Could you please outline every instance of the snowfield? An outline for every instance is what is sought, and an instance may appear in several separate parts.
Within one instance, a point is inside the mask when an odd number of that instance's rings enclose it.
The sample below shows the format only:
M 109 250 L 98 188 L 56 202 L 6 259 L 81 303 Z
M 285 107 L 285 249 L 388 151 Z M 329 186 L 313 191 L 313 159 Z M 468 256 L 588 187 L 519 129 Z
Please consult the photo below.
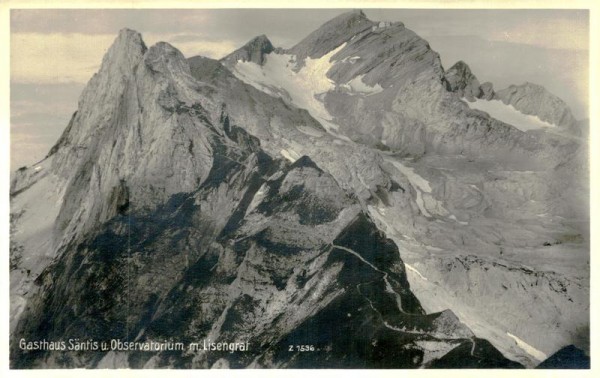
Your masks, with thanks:
M 555 128 L 557 126 L 541 120 L 536 116 L 523 114 L 511 105 L 507 105 L 499 100 L 486 100 L 478 99 L 474 102 L 467 102 L 470 108 L 483 111 L 487 113 L 492 117 L 498 120 L 511 125 L 522 131 L 536 130 L 539 129 Z
M 355 77 L 350 81 L 341 87 L 343 87 L 354 92 L 366 95 L 370 95 L 379 93 L 383 91 L 383 89 L 378 83 L 373 87 L 368 85 L 362 80 L 365 75 L 359 75 Z
M 320 58 L 316 59 L 306 58 L 303 67 L 297 72 L 293 71 L 297 64 L 295 55 L 271 53 L 265 56 L 265 63 L 261 66 L 253 62 L 238 61 L 233 70 L 234 75 L 246 83 L 258 89 L 274 95 L 289 99 L 295 105 L 300 108 L 305 109 L 314 117 L 323 122 L 327 128 L 331 128 L 331 116 L 326 109 L 322 101 L 318 100 L 318 95 L 325 93 L 335 88 L 335 83 L 327 77 L 327 73 L 336 62 L 331 62 L 331 58 L 339 51 L 345 47 L 345 43 Z
M 545 361 L 548 357 L 546 354 L 538 350 L 532 346 L 528 344 L 516 336 L 508 332 L 507 333 L 508 336 L 515 340 L 517 346 L 536 359 L 540 361 Z

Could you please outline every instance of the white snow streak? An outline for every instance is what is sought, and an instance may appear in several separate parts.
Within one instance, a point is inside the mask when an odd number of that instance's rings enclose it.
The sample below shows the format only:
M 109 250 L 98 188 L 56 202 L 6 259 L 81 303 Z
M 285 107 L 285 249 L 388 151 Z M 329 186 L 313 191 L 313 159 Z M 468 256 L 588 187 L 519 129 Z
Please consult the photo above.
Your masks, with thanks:
M 386 160 L 393 164 L 399 171 L 407 177 L 412 186 L 416 189 L 417 197 L 416 199 L 417 205 L 422 214 L 427 217 L 431 217 L 431 214 L 427 210 L 424 203 L 423 199 L 422 192 L 430 193 L 432 190 L 429 182 L 419 175 L 415 173 L 413 168 L 405 166 L 398 161 L 390 158 L 386 158 Z
M 405 267 L 410 271 L 414 272 L 416 274 L 422 279 L 426 281 L 429 280 L 421 274 L 417 269 L 410 265 L 406 263 L 404 263 Z
M 523 114 L 511 105 L 507 105 L 499 100 L 486 100 L 478 99 L 474 102 L 467 102 L 471 108 L 483 111 L 487 113 L 492 117 L 496 119 L 514 126 L 522 131 L 550 128 L 554 128 L 556 126 L 541 120 L 536 116 Z
M 508 332 L 507 333 L 508 336 L 515 340 L 517 346 L 536 359 L 540 361 L 543 361 L 547 359 L 547 355 L 528 344 L 516 336 Z
M 362 81 L 364 75 L 358 75 L 350 81 L 344 85 L 345 88 L 357 93 L 361 93 L 363 94 L 370 95 L 382 92 L 383 88 L 377 83 L 373 88 Z
M 287 54 L 279 54 L 273 53 L 266 55 L 265 63 L 261 66 L 251 62 L 238 61 L 234 68 L 233 72 L 238 78 L 260 90 L 289 99 L 297 107 L 305 109 L 314 117 L 323 122 L 325 127 L 329 129 L 337 129 L 337 125 L 331 123 L 332 117 L 325 108 L 323 102 L 319 100 L 318 96 L 335 88 L 335 83 L 326 77 L 327 72 L 336 63 L 330 61 L 332 56 L 345 47 L 345 43 L 320 58 L 314 59 L 307 57 L 301 70 L 297 72 L 293 70 L 296 66 L 296 56 Z
M 290 149 L 289 150 L 283 149 L 280 152 L 283 157 L 287 159 L 293 163 L 301 157 L 299 154 L 294 151 Z

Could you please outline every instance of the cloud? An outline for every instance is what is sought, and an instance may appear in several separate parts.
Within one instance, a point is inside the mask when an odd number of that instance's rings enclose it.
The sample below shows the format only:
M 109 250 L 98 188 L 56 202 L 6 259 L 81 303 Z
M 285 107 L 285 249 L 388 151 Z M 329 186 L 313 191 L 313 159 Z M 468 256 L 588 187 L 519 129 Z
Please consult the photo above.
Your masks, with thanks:
M 12 33 L 11 38 L 11 82 L 20 83 L 50 84 L 63 83 L 86 83 L 99 68 L 103 56 L 115 39 L 117 34 L 49 33 Z M 160 41 L 170 42 L 186 56 L 202 55 L 213 58 L 221 58 L 235 49 L 236 43 L 230 40 L 219 41 L 205 40 L 199 34 L 195 40 L 189 34 L 183 39 L 181 34 L 164 34 L 149 33 L 142 36 L 149 46 Z
M 205 39 L 204 35 L 194 34 L 161 34 L 149 33 L 142 36 L 148 45 L 151 45 L 157 42 L 162 41 L 170 43 L 182 52 L 187 57 L 199 55 L 215 59 L 220 59 L 233 51 L 239 46 L 236 42 L 227 39 L 219 41 Z
M 495 30 L 489 37 L 490 40 L 496 41 L 513 42 L 533 45 L 546 48 L 578 50 L 589 50 L 589 25 L 586 19 L 580 19 L 556 18 L 558 19 L 531 20 L 523 21 L 504 30 Z
M 40 137 L 35 135 L 15 133 L 11 132 L 10 139 L 11 139 L 10 148 L 10 169 L 12 173 L 17 169 L 23 166 L 29 166 L 43 159 L 46 155 L 49 149 L 57 139 L 51 141 L 46 138 Z
M 33 33 L 12 33 L 11 38 L 11 81 L 19 83 L 78 83 L 87 82 L 99 66 L 103 55 L 115 39 L 115 35 L 101 34 L 95 35 L 75 33 L 53 33 L 49 34 Z
M 11 14 L 11 28 L 13 32 L 62 33 L 107 34 L 114 33 L 124 27 L 128 27 L 142 32 L 151 31 L 163 33 L 178 33 L 194 30 L 194 26 L 200 25 L 210 22 L 211 10 L 195 9 L 12 9 Z

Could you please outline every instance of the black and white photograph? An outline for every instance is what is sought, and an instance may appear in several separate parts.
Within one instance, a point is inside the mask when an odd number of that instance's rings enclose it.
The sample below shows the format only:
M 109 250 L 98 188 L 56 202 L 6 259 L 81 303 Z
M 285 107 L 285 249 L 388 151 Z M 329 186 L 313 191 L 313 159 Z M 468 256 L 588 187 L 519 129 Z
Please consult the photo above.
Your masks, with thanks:
M 6 131 L 6 219 L 4 259 L 6 279 L 6 362 L 10 370 L 65 369 L 499 369 L 590 369 L 591 319 L 591 141 L 590 102 L 591 6 L 528 8 L 418 7 L 419 3 L 362 3 L 360 7 L 235 8 L 197 2 L 186 7 L 88 8 L 81 6 L 20 7 L 14 0 L 7 11 L 9 31 Z

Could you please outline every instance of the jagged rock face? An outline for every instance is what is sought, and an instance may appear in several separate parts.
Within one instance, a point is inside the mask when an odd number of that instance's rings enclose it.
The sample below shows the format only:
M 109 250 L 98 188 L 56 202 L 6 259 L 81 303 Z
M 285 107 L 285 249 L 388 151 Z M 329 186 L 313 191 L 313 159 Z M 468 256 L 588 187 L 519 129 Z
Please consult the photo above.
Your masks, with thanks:
M 449 91 L 457 93 L 461 97 L 467 98 L 467 100 L 472 101 L 476 98 L 482 97 L 482 89 L 480 88 L 480 84 L 475 75 L 474 76 L 467 64 L 462 61 L 459 61 L 446 71 L 445 74 L 446 86 Z
M 13 366 L 180 367 L 521 367 L 504 356 L 531 367 L 567 343 L 579 342 L 589 321 L 589 244 L 577 202 L 585 196 L 585 185 L 572 178 L 583 171 L 584 152 L 578 139 L 541 132 L 522 132 L 470 107 L 444 85 L 447 81 L 438 56 L 425 41 L 399 23 L 376 23 L 353 11 L 329 22 L 290 50 L 275 49 L 261 36 L 220 62 L 200 57 L 185 59 L 175 48 L 162 42 L 147 50 L 137 33 L 123 30 L 81 97 L 79 107 L 58 143 L 41 165 L 18 171 L 11 187 L 11 331 L 29 337 L 81 337 L 162 340 L 180 336 L 184 342 L 251 340 L 251 353 L 24 353 L 12 347 Z M 288 352 L 288 346 L 309 344 L 322 348 L 318 353 Z M 491 85 L 482 84 L 483 99 L 494 94 Z M 547 333 L 548 318 L 557 328 Z
M 212 126 L 206 109 L 198 98 L 197 84 L 190 74 L 189 66 L 181 53 L 166 43 L 160 43 L 147 50 L 137 33 L 123 31 L 109 51 L 99 72 L 90 82 L 82 94 L 79 108 L 66 135 L 62 137 L 54 156 L 52 170 L 67 181 L 66 196 L 71 200 L 64 203 L 56 223 L 57 231 L 76 234 L 116 215 L 118 209 L 110 207 L 110 198 L 104 198 L 124 181 L 129 191 L 130 202 L 141 207 L 163 202 L 175 193 L 194 190 L 207 176 L 212 165 L 211 139 L 221 137 Z
M 376 24 L 370 21 L 362 11 L 357 10 L 351 12 L 345 13 L 329 21 L 323 25 L 317 30 L 310 34 L 299 43 L 286 52 L 297 56 L 298 61 L 303 61 L 306 57 L 315 58 L 319 58 L 347 41 L 348 38 L 352 36 L 370 29 Z
M 491 100 L 495 97 L 495 93 L 493 89 L 493 84 L 489 82 L 486 82 L 480 85 L 481 92 L 479 98 L 481 98 L 485 100 Z
M 274 48 L 269 39 L 264 35 L 262 35 L 255 38 L 246 44 L 246 45 L 232 53 L 233 54 L 228 55 L 227 59 L 233 62 L 242 61 L 247 61 L 262 65 L 264 61 L 264 56 L 274 51 Z
M 512 85 L 505 89 L 496 92 L 495 97 L 512 106 L 523 113 L 537 116 L 542 120 L 558 126 L 565 129 L 573 131 L 577 130 L 575 126 L 576 121 L 569 108 L 564 101 L 549 92 L 542 86 L 527 82 L 521 85 Z
M 535 368 L 540 369 L 590 369 L 590 356 L 585 354 L 585 352 L 572 345 L 569 345 L 558 351 Z

